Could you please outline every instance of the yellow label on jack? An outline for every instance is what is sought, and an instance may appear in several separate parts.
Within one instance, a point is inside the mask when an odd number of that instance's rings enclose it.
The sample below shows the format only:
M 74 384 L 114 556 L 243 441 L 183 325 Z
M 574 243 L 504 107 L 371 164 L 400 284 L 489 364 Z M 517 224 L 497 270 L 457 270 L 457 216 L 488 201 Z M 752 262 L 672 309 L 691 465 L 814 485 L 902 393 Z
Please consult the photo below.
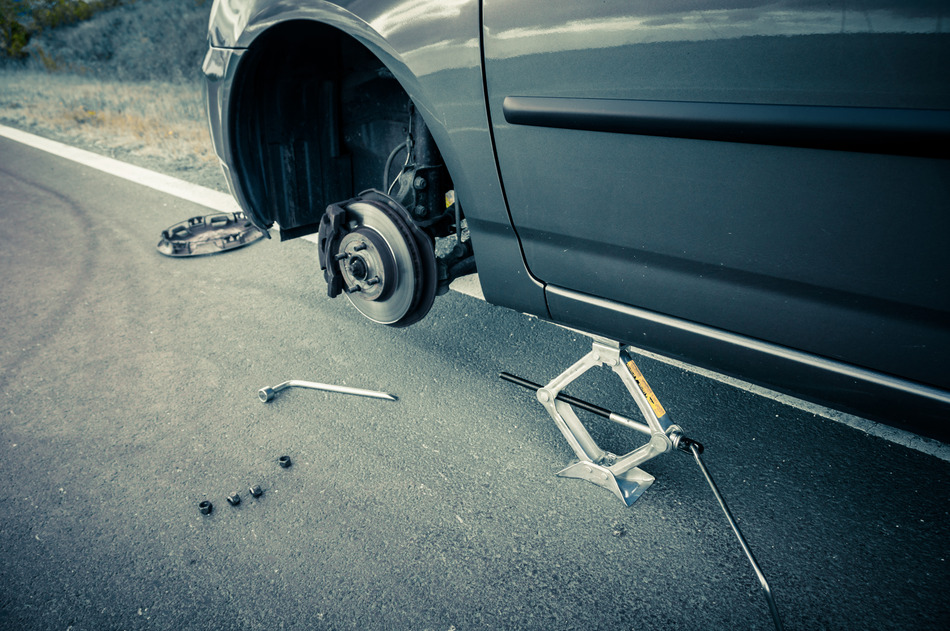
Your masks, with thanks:
M 646 398 L 658 419 L 664 416 L 666 412 L 659 400 L 656 396 L 645 378 L 632 359 L 626 363 L 628 369 L 634 378 L 639 388 Z

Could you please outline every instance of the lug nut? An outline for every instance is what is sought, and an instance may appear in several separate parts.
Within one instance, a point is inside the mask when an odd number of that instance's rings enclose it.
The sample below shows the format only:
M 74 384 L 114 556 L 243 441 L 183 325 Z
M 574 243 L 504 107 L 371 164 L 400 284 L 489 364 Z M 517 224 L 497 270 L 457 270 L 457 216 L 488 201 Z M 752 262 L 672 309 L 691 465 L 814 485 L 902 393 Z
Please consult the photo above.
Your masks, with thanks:
M 208 515 L 212 512 L 213 508 L 213 504 L 209 501 L 205 500 L 198 503 L 199 510 L 202 515 Z
M 283 455 L 278 458 L 278 464 L 283 468 L 289 468 L 292 464 L 291 460 L 289 456 Z
M 237 506 L 241 503 L 241 499 L 238 493 L 234 493 L 230 494 L 227 498 L 228 503 L 233 506 Z
M 263 493 L 263 489 L 258 485 L 254 485 L 249 488 L 249 492 L 252 497 L 256 498 L 260 497 Z

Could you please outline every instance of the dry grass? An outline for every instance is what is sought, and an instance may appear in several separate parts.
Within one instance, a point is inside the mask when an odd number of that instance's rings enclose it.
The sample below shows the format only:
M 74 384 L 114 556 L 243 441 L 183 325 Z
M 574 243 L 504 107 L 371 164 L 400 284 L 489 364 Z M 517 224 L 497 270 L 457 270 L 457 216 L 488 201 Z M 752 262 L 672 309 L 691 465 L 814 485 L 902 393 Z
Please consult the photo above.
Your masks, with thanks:
M 0 123 L 226 191 L 207 128 L 200 73 L 211 0 L 137 0 L 97 14 L 85 22 L 42 32 L 31 40 L 28 50 L 33 57 L 24 63 L 0 64 Z
M 207 127 L 203 99 L 199 84 L 107 81 L 67 74 L 50 74 L 33 70 L 2 70 L 0 74 L 0 119 L 9 125 L 108 154 L 156 161 L 166 161 L 173 166 L 170 170 L 217 168 Z

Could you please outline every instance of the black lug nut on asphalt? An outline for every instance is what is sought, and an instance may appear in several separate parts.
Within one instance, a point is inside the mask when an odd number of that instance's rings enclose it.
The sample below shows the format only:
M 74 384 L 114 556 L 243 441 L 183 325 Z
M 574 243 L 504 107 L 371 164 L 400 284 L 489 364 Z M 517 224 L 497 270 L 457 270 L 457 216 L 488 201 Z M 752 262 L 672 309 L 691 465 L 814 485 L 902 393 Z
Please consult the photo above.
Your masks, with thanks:
M 289 468 L 292 464 L 289 456 L 284 455 L 278 458 L 278 464 L 283 468 Z
M 233 506 L 240 505 L 241 499 L 238 493 L 232 493 L 227 497 L 227 501 Z
M 263 489 L 258 485 L 254 485 L 249 488 L 249 492 L 252 497 L 256 498 L 260 497 L 263 493 Z
M 208 515 L 212 512 L 213 508 L 213 504 L 209 501 L 205 500 L 206 501 L 200 501 L 198 505 L 200 513 L 204 515 Z

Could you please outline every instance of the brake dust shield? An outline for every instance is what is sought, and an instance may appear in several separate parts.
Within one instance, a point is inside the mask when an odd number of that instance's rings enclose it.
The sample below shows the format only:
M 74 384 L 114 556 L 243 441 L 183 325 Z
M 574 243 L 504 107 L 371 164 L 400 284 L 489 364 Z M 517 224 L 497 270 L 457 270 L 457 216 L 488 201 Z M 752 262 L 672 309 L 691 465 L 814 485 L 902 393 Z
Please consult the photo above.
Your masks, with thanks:
M 172 257 L 184 257 L 214 254 L 239 248 L 257 241 L 264 237 L 265 233 L 253 225 L 241 211 L 233 213 L 222 213 L 193 217 L 170 227 L 162 232 L 162 237 L 157 246 L 158 251 L 164 255 Z

